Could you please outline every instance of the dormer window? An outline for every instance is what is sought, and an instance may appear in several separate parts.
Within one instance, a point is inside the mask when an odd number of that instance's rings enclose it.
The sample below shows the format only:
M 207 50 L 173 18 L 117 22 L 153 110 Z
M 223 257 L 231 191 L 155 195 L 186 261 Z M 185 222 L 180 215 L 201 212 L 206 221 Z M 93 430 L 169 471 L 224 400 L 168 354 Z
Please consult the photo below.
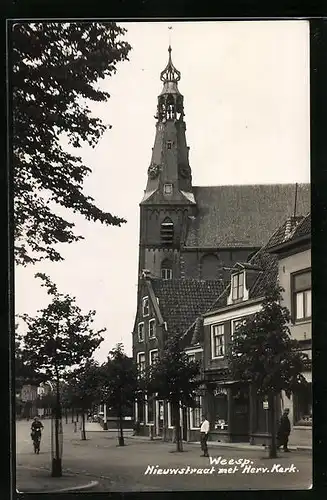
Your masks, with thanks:
M 170 195 L 171 193 L 172 195 L 173 187 L 171 183 L 166 183 L 168 184 L 164 184 L 164 194 Z
M 239 300 L 243 299 L 244 295 L 244 272 L 240 272 L 242 273 L 233 274 L 232 277 L 232 284 L 231 282 L 232 290 L 232 300 Z
M 149 301 L 148 297 L 144 297 L 142 301 L 142 309 L 143 317 L 148 316 L 149 314 Z

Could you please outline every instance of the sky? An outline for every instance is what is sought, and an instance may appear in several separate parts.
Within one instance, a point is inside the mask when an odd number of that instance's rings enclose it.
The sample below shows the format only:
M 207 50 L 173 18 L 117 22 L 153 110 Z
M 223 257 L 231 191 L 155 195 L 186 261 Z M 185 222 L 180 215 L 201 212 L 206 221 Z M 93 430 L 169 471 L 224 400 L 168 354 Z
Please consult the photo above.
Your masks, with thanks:
M 171 41 L 173 63 L 181 73 L 179 88 L 184 97 L 187 142 L 190 147 L 190 163 L 194 185 L 209 185 L 310 182 L 309 77 L 309 28 L 308 21 L 268 21 L 152 22 L 118 23 L 129 30 L 124 37 L 132 46 L 129 59 L 117 65 L 117 73 L 100 84 L 111 96 L 108 102 L 91 104 L 92 113 L 112 125 L 94 149 L 86 145 L 76 152 L 93 171 L 85 181 L 85 193 L 92 196 L 99 207 L 127 220 L 120 228 L 88 222 L 80 216 L 65 211 L 66 219 L 75 223 L 75 232 L 84 236 L 84 240 L 68 245 L 62 244 L 57 247 L 65 260 L 59 263 L 43 262 L 26 268 L 15 267 L 15 314 L 34 314 L 48 304 L 49 298 L 34 275 L 39 271 L 48 274 L 62 292 L 74 296 L 82 311 L 96 310 L 94 329 L 106 328 L 105 338 L 93 357 L 101 362 L 106 360 L 109 350 L 122 341 L 127 354 L 132 355 L 132 332 L 136 308 L 139 225 L 139 205 L 145 188 L 155 134 L 155 118 L 157 99 L 162 87 L 159 77 L 168 60 L 168 46 Z

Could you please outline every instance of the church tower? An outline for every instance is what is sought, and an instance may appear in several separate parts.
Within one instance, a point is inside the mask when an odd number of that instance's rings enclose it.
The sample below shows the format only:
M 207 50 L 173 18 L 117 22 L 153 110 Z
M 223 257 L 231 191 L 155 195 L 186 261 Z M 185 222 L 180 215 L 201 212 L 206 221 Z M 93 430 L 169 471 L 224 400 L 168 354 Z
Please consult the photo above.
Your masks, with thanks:
M 182 277 L 180 262 L 180 250 L 185 240 L 189 219 L 193 215 L 196 205 L 192 185 L 192 177 L 189 162 L 189 149 L 186 142 L 183 97 L 178 88 L 178 83 L 181 77 L 180 73 L 173 64 L 171 54 L 172 50 L 170 45 L 168 49 L 169 54 L 168 63 L 165 69 L 161 72 L 160 79 L 163 83 L 163 88 L 158 98 L 156 121 L 156 133 L 144 196 L 140 204 L 140 236 L 139 273 L 146 269 L 154 277 L 168 279 Z

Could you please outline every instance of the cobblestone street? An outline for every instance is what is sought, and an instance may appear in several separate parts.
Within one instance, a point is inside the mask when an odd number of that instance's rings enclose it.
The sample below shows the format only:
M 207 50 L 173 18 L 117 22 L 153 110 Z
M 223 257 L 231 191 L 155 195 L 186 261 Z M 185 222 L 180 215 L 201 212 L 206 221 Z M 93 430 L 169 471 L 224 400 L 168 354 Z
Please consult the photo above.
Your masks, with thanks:
M 76 474 L 80 483 L 81 476 L 85 476 L 85 482 L 98 481 L 97 486 L 93 490 L 103 491 L 186 490 L 299 489 L 306 489 L 310 487 L 312 474 L 311 453 L 298 451 L 286 455 L 281 453 L 277 460 L 268 459 L 266 450 L 248 450 L 220 448 L 219 446 L 211 447 L 211 461 L 221 456 L 219 464 L 210 463 L 210 458 L 200 457 L 201 452 L 198 445 L 190 443 L 184 444 L 184 453 L 175 453 L 175 444 L 158 441 L 142 441 L 126 436 L 126 447 L 117 447 L 117 434 L 113 432 L 88 432 L 86 441 L 80 440 L 80 432 L 74 432 L 74 427 L 72 423 L 64 424 L 63 472 L 67 474 Z M 19 471 L 50 469 L 51 465 L 50 434 L 50 421 L 43 421 L 45 427 L 39 456 L 33 453 L 30 438 L 30 422 L 22 421 L 17 423 L 17 487 L 21 492 L 23 485 L 19 484 Z M 222 460 L 248 460 L 239 466 L 231 462 L 226 465 Z

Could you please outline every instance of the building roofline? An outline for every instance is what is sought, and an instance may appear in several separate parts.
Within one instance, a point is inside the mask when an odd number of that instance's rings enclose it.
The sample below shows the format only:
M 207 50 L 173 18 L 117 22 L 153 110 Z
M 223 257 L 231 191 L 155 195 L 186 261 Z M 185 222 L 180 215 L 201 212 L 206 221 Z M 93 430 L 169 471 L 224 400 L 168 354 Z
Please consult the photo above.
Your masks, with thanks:
M 296 247 L 296 246 L 300 246 L 302 243 L 311 242 L 311 235 L 303 235 L 305 236 L 297 237 L 296 239 L 285 241 L 276 245 L 275 245 L 265 249 L 268 253 L 275 254 L 281 253 L 285 250 Z
M 203 317 L 208 317 L 212 316 L 225 312 L 229 310 L 234 310 L 241 309 L 253 304 L 261 302 L 264 298 L 264 296 L 263 296 L 251 299 L 222 307 L 217 307 L 217 309 L 214 309 L 208 312 L 203 314 Z

